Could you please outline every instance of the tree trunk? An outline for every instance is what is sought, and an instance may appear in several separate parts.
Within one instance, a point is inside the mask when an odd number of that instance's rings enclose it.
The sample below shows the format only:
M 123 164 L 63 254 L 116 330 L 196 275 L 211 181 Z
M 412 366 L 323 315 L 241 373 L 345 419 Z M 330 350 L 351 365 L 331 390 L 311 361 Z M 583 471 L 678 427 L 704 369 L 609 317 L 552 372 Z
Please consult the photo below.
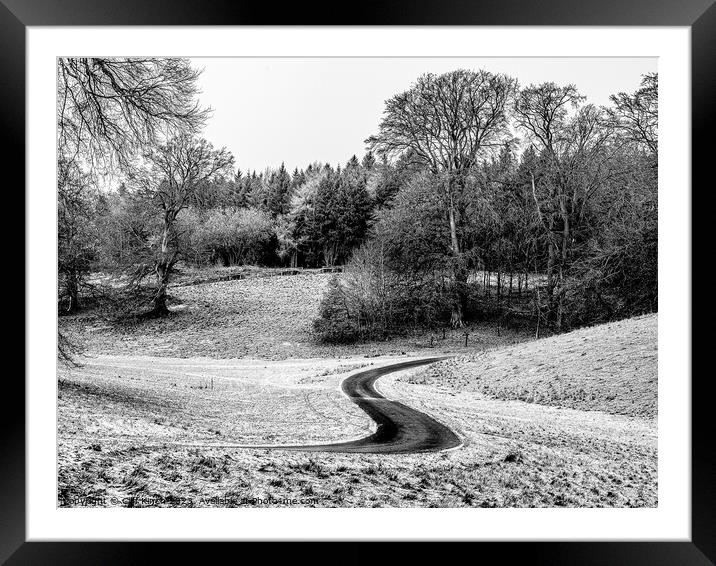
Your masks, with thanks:
M 555 251 L 553 242 L 548 242 L 547 280 L 547 316 L 549 320 L 555 320 L 555 298 L 557 283 L 555 268 Z
M 563 224 L 562 233 L 562 239 L 560 247 L 559 263 L 557 273 L 557 278 L 555 324 L 557 332 L 561 331 L 563 326 L 565 313 L 565 295 L 566 291 L 565 284 L 565 271 L 567 268 L 569 260 L 569 250 L 571 246 L 572 234 L 569 211 L 568 213 L 563 189 L 559 198 L 560 212 Z
M 155 269 L 157 284 L 157 289 L 152 300 L 152 308 L 149 314 L 152 316 L 163 316 L 169 312 L 166 302 L 167 300 L 167 290 L 170 278 L 171 269 L 177 254 L 170 252 L 170 223 L 166 220 L 162 236 L 160 256 L 156 264 Z
M 561 265 L 558 271 L 558 279 L 556 291 L 555 329 L 559 332 L 561 331 L 563 327 L 565 308 L 565 295 L 566 289 L 565 289 L 563 269 Z
M 453 257 L 453 273 L 454 293 L 450 323 L 453 328 L 459 328 L 464 326 L 464 310 L 466 302 L 467 288 L 467 270 L 464 266 L 457 235 L 457 225 L 454 205 L 451 191 L 449 213 L 449 221 L 451 240 L 451 246 Z
M 539 339 L 540 332 L 541 310 L 541 299 L 539 291 L 539 285 L 538 283 L 534 285 L 535 301 L 536 312 L 537 316 L 537 320 L 535 336 L 536 339 Z M 535 259 L 535 279 L 537 276 L 537 263 Z M 527 275 L 527 271 L 525 274 L 525 287 L 526 289 Z
M 498 298 L 498 307 L 503 297 L 504 285 L 504 273 L 501 266 L 498 269 L 497 277 L 498 293 L 497 292 Z
M 65 288 L 68 299 L 68 304 L 66 310 L 67 313 L 73 313 L 80 307 L 79 294 L 79 277 L 74 270 L 66 274 L 66 279 Z
M 454 328 L 460 328 L 464 326 L 464 314 L 467 300 L 467 279 L 468 273 L 464 266 L 457 264 L 454 268 L 454 279 L 455 291 L 451 314 L 451 326 Z
M 167 300 L 167 289 L 169 281 L 169 271 L 168 266 L 162 263 L 157 265 L 156 271 L 157 279 L 157 290 L 152 300 L 152 308 L 150 312 L 152 316 L 163 316 L 169 312 L 166 302 Z

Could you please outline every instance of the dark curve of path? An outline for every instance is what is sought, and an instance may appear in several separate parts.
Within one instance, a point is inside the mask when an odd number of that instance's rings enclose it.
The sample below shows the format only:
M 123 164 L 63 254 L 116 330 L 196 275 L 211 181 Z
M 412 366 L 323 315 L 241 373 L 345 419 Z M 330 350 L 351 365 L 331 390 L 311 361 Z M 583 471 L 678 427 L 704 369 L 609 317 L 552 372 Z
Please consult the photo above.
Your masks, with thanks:
M 282 446 L 276 448 L 291 450 L 354 453 L 375 453 L 392 454 L 430 452 L 439 451 L 457 447 L 461 444 L 459 437 L 450 429 L 428 415 L 411 408 L 401 403 L 387 399 L 378 393 L 374 387 L 376 380 L 386 374 L 439 361 L 445 358 L 429 358 L 398 363 L 357 373 L 345 379 L 341 385 L 344 393 L 376 422 L 378 426 L 376 432 L 366 437 L 356 440 L 332 444 L 325 444 Z

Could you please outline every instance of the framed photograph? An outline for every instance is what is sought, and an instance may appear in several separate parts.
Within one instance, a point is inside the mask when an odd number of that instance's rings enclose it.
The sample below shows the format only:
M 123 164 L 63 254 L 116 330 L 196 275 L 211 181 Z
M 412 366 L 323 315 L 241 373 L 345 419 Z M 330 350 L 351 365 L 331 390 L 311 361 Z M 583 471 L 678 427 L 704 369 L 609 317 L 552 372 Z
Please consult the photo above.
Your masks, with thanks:
M 2 0 L 3 119 L 8 168 L 25 190 L 25 384 L 7 379 L 2 471 L 0 557 L 9 564 L 144 561 L 207 556 L 206 546 L 148 545 L 152 542 L 253 542 L 264 552 L 294 560 L 326 552 L 297 542 L 344 543 L 356 559 L 385 551 L 384 542 L 471 542 L 479 556 L 543 563 L 710 564 L 716 559 L 709 379 L 692 372 L 692 192 L 712 152 L 716 10 L 710 0 L 575 6 L 561 0 L 538 6 L 519 0 L 485 4 L 398 2 L 357 6 L 348 20 L 326 4 L 280 9 L 247 3 L 32 1 Z M 400 559 L 444 557 L 443 545 L 400 545 Z

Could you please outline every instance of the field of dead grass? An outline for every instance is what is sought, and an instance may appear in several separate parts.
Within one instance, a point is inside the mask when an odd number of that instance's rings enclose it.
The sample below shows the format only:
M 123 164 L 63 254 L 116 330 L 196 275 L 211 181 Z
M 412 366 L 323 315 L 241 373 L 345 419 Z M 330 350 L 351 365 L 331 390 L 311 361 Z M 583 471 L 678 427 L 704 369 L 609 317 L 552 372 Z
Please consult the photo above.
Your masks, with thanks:
M 474 391 L 457 392 L 420 383 L 421 368 L 382 377 L 377 386 L 386 395 L 434 416 L 459 434 L 464 444 L 456 450 L 436 454 L 388 455 L 305 453 L 253 448 L 237 448 L 235 444 L 334 442 L 369 434 L 375 425 L 337 389 L 341 379 L 369 363 L 379 365 L 396 362 L 400 358 L 277 361 L 245 360 L 224 361 L 109 357 L 66 373 L 60 384 L 59 505 L 103 504 L 109 506 L 206 506 L 291 505 L 318 507 L 390 506 L 459 507 L 635 507 L 656 505 L 656 420 L 491 398 Z
M 565 334 L 455 358 L 433 365 L 415 376 L 415 383 L 457 393 L 476 392 L 495 398 L 584 410 L 596 410 L 628 416 L 656 417 L 657 412 L 657 315 L 653 314 L 581 329 Z
M 310 324 L 330 275 L 316 274 L 239 280 L 172 288 L 173 306 L 182 306 L 166 319 L 123 326 L 90 310 L 61 320 L 62 329 L 84 345 L 87 356 L 79 368 L 60 367 L 58 383 L 58 505 L 67 506 L 95 505 L 184 507 L 197 506 L 293 505 L 318 507 L 643 507 L 657 504 L 656 355 L 656 317 L 643 317 L 532 342 L 528 335 L 482 327 L 472 329 L 467 349 L 461 332 L 448 332 L 446 337 L 428 333 L 388 341 L 342 347 L 323 346 L 315 343 Z M 387 396 L 431 415 L 456 431 L 464 442 L 459 449 L 435 454 L 385 455 L 306 453 L 236 446 L 342 441 L 371 433 L 376 425 L 339 391 L 340 380 L 362 367 L 443 354 L 460 358 L 380 378 L 377 387 Z
M 84 347 L 89 354 L 139 355 L 187 358 L 204 357 L 217 359 L 254 358 L 279 360 L 297 358 L 328 358 L 412 354 L 430 356 L 439 353 L 456 354 L 481 351 L 485 348 L 527 340 L 529 332 L 501 330 L 499 336 L 496 327 L 480 326 L 473 328 L 465 348 L 463 331 L 447 331 L 444 340 L 441 332 L 419 331 L 408 336 L 354 345 L 329 345 L 317 343 L 311 322 L 317 317 L 320 301 L 332 275 L 312 271 L 292 276 L 254 277 L 241 280 L 221 281 L 197 285 L 170 287 L 172 313 L 166 318 L 126 322 L 111 319 L 99 309 L 92 309 L 60 318 L 60 327 L 69 338 Z M 188 280 L 199 275 L 187 274 Z

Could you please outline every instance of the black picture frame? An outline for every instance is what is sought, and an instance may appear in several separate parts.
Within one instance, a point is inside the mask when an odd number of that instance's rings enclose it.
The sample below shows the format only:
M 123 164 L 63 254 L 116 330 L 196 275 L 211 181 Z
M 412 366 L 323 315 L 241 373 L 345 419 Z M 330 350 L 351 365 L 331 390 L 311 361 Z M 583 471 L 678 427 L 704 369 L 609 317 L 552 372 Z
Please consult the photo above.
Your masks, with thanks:
M 283 6 L 243 0 L 215 0 L 211 2 L 177 0 L 0 0 L 0 98 L 0 135 L 4 138 L 5 180 L 18 196 L 25 185 L 24 167 L 9 165 L 25 163 L 25 34 L 27 26 L 108 25 L 478 25 L 687 26 L 691 28 L 692 116 L 699 118 L 692 121 L 692 186 L 707 182 L 708 161 L 716 155 L 714 137 L 714 102 L 716 98 L 716 7 L 713 0 L 606 0 L 582 4 L 569 0 L 498 0 L 467 2 L 463 0 L 395 0 L 382 2 L 371 0 L 344 6 L 329 2 L 296 3 Z M 195 559 L 210 560 L 214 554 L 228 554 L 239 560 L 256 552 L 276 560 L 335 560 L 339 553 L 343 561 L 367 562 L 396 549 L 404 563 L 418 555 L 422 560 L 442 560 L 462 550 L 469 560 L 509 562 L 599 564 L 707 564 L 716 562 L 716 467 L 711 435 L 711 381 L 705 371 L 692 377 L 692 536 L 689 542 L 593 542 L 461 543 L 447 554 L 443 544 L 405 544 L 349 542 L 338 548 L 324 542 L 320 549 L 301 543 L 244 543 L 240 551 L 230 545 L 139 543 L 25 542 L 25 430 L 24 385 L 13 372 L 7 371 L 4 382 L 0 454 L 0 560 L 10 564 L 145 563 L 171 560 L 174 554 L 183 561 Z M 692 232 L 693 245 L 707 245 L 708 237 Z M 695 231 L 701 224 L 691 221 Z

